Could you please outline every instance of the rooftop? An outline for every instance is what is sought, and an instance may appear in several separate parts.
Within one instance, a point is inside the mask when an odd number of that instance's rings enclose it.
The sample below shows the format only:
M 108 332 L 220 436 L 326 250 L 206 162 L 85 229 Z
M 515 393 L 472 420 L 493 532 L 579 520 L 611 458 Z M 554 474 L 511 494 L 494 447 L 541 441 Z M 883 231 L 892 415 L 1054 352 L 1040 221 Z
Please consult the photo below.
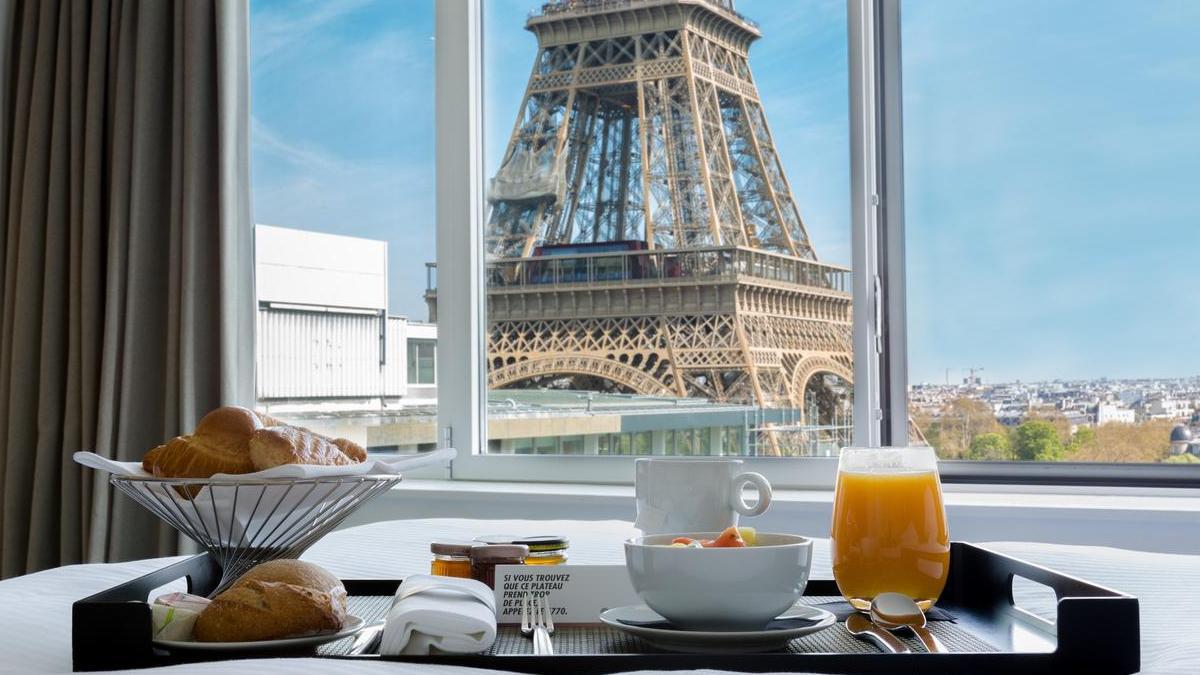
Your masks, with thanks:
M 581 415 L 622 415 L 703 414 L 710 415 L 718 413 L 753 414 L 756 410 L 754 406 L 726 403 L 718 403 L 696 398 L 662 397 L 567 390 L 508 389 L 491 391 L 488 395 L 488 416 L 494 418 L 520 417 L 524 418 L 541 416 L 554 417 Z M 357 420 L 366 425 L 386 424 L 435 418 L 437 413 L 437 405 L 414 405 L 385 410 L 376 409 L 302 412 L 290 413 L 288 417 L 318 420 Z

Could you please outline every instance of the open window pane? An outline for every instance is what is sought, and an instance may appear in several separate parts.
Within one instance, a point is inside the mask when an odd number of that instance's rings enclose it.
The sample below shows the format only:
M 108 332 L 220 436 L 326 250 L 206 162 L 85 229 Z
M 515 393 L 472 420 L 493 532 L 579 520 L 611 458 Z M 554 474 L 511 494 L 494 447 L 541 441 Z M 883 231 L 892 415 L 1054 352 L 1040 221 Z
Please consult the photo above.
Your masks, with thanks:
M 543 3 L 520 0 L 484 1 L 485 254 L 489 452 L 498 454 L 829 456 L 851 439 L 852 384 L 846 19 L 844 1 L 785 3 L 763 0 L 685 2 L 577 0 Z
M 433 0 L 371 3 L 334 3 L 293 0 L 255 0 L 251 3 L 252 155 L 258 309 L 257 344 L 257 406 L 282 419 L 328 434 L 350 438 L 373 451 L 413 452 L 431 448 L 436 440 L 436 326 L 427 321 L 425 262 L 435 259 L 434 198 Z
M 1200 43 L 1195 38 L 1200 6 L 1190 2 L 987 0 L 903 0 L 902 19 L 910 409 L 916 427 L 945 458 L 1119 462 L 1198 462 L 1200 445 L 1193 442 L 1200 392 L 1195 252 L 1200 249 L 1200 232 L 1189 200 L 1200 168 Z

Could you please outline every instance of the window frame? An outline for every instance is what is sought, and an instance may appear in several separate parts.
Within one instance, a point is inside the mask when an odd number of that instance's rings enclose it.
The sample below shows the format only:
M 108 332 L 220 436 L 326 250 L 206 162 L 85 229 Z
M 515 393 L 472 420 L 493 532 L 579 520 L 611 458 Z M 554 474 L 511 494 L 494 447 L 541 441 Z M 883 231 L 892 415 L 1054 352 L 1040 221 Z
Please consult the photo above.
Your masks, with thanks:
M 460 450 L 451 468 L 452 478 L 474 480 L 600 483 L 632 483 L 634 465 L 627 456 L 586 456 L 491 455 L 487 454 L 486 315 L 483 234 L 485 219 L 483 148 L 483 0 L 439 0 L 435 7 L 436 233 L 439 276 L 439 352 L 457 357 L 437 360 L 435 377 L 439 387 L 438 424 L 440 443 Z M 853 435 L 855 446 L 904 445 L 908 440 L 903 138 L 901 85 L 900 0 L 847 0 L 850 94 L 848 103 L 850 124 L 853 335 L 855 391 Z M 940 461 L 941 476 L 945 483 L 1122 486 L 1200 487 L 1200 466 L 1111 464 Z M 742 458 L 747 469 L 763 473 L 779 488 L 829 489 L 836 475 L 836 458 Z
M 437 386 L 437 340 L 430 338 L 407 338 L 406 343 L 406 385 L 416 387 Z M 426 383 L 421 381 L 422 366 L 421 365 L 423 348 L 432 350 L 431 356 L 433 368 L 430 374 L 432 379 Z

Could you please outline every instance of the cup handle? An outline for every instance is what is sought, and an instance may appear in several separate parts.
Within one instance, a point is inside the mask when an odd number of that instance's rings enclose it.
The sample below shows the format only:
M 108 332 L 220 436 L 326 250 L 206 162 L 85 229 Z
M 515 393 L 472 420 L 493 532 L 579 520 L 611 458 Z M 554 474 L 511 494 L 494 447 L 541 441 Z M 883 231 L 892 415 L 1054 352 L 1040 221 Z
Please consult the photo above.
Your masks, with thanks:
M 770 504 L 772 493 L 770 484 L 764 476 L 755 472 L 745 472 L 733 477 L 733 507 L 740 514 L 744 516 L 758 516 L 765 512 Z M 758 500 L 754 507 L 750 507 L 744 499 L 743 490 L 746 483 L 754 484 L 758 492 Z

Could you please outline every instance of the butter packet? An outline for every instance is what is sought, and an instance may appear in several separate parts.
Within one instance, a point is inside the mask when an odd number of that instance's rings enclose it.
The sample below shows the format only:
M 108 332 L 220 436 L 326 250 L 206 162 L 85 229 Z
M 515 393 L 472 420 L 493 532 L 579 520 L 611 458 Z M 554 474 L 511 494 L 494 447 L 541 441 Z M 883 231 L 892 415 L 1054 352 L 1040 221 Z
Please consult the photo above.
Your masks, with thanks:
M 152 617 L 153 639 L 171 641 L 190 641 L 196 619 L 210 601 L 206 598 L 185 593 L 173 593 L 157 597 L 151 605 Z

